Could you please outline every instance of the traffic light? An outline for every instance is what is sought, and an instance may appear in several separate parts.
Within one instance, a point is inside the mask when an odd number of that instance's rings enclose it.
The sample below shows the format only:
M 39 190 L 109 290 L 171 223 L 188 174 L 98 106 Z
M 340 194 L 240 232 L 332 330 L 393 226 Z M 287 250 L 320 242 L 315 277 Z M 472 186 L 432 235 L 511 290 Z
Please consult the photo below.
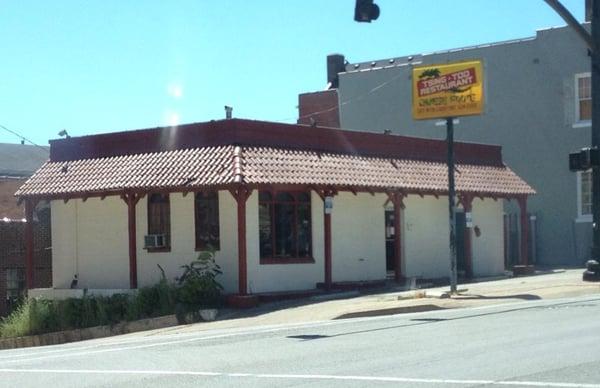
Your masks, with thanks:
M 572 171 L 583 171 L 587 170 L 591 168 L 600 166 L 600 150 L 596 148 L 584 148 L 579 151 L 574 153 L 569 153 L 569 169 Z
M 375 20 L 379 17 L 380 11 L 378 5 L 373 3 L 373 0 L 356 0 L 355 13 L 354 20 L 358 22 L 372 22 L 370 21 Z

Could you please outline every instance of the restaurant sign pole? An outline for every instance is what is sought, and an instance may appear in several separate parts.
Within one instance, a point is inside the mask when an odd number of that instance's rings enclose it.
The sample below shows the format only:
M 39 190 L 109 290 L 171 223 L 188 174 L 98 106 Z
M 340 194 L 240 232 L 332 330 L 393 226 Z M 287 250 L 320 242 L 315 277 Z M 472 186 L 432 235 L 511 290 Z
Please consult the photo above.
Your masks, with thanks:
M 465 61 L 445 64 L 417 66 L 412 69 L 412 111 L 414 120 L 439 119 L 446 119 L 447 139 L 448 193 L 449 215 L 450 278 L 450 294 L 457 294 L 456 208 L 454 140 L 454 118 L 459 116 L 480 115 L 483 110 L 483 75 L 481 61 Z

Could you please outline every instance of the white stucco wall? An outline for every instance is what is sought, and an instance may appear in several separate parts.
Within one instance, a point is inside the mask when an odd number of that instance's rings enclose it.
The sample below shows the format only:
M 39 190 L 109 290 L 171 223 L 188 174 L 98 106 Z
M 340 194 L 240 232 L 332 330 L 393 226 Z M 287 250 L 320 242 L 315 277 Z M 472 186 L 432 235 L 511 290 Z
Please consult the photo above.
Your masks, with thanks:
M 51 201 L 51 228 L 52 250 L 52 277 L 53 287 L 60 288 L 69 288 L 74 275 L 77 273 L 75 260 L 76 254 L 76 243 L 77 225 L 75 200 L 72 200 L 65 204 L 64 201 Z
M 119 197 L 93 198 L 86 200 L 52 201 L 53 288 L 69 288 L 74 274 L 79 273 L 79 288 L 129 288 L 129 276 L 127 206 Z M 384 211 L 385 195 L 354 194 L 342 192 L 335 196 L 332 217 L 332 276 L 334 282 L 383 279 L 386 275 Z M 403 274 L 408 277 L 417 276 L 426 278 L 447 277 L 449 272 L 447 197 L 439 197 L 411 195 L 404 199 L 405 207 L 402 219 Z M 314 263 L 290 264 L 260 264 L 258 228 L 258 194 L 255 190 L 247 201 L 247 247 L 248 291 L 252 293 L 311 289 L 324 280 L 324 246 L 323 201 L 315 192 L 311 194 L 313 251 Z M 141 199 L 136 207 L 138 282 L 140 287 L 155 284 L 160 278 L 159 264 L 164 268 L 170 282 L 182 273 L 180 266 L 196 258 L 194 228 L 194 194 L 172 193 L 170 197 L 171 211 L 171 252 L 148 252 L 144 248 L 144 236 L 147 232 L 147 196 Z M 476 199 L 473 204 L 473 222 L 481 231 L 479 238 L 473 234 L 473 269 L 476 276 L 496 275 L 503 272 L 503 234 L 502 203 L 487 199 L 483 201 Z M 217 260 L 224 273 L 219 279 L 227 293 L 236 293 L 238 289 L 237 204 L 228 191 L 219 191 L 220 249 L 217 253 Z
M 118 197 L 108 197 L 103 200 L 96 198 L 91 198 L 84 202 L 80 200 L 71 200 L 66 203 L 59 201 L 52 201 L 53 288 L 69 288 L 74 275 L 78 273 L 78 288 L 129 288 L 129 265 L 128 252 L 127 209 L 125 203 Z
M 409 277 L 437 278 L 449 276 L 450 269 L 449 258 L 450 253 L 449 242 L 448 197 L 442 195 L 437 199 L 432 196 L 421 197 L 417 195 L 409 195 L 404 200 L 405 208 L 403 214 L 403 248 L 404 252 L 403 263 L 404 276 Z
M 334 197 L 332 217 L 332 277 L 334 282 L 385 279 L 386 273 L 384 205 L 387 197 L 383 194 L 374 195 L 363 193 L 355 194 L 343 192 Z
M 170 193 L 171 228 L 171 252 L 148 252 L 144 247 L 144 237 L 148 232 L 147 215 L 147 195 L 139 201 L 136 208 L 137 218 L 137 247 L 138 283 L 139 287 L 152 285 L 159 281 L 161 274 L 157 264 L 164 269 L 168 280 L 172 281 L 183 272 L 181 266 L 194 260 L 200 254 L 195 249 L 194 200 L 194 194 L 190 193 L 184 197 L 182 193 Z M 219 191 L 220 249 L 216 253 L 216 260 L 224 273 L 218 279 L 225 289 L 225 293 L 236 293 L 238 288 L 237 239 L 237 205 L 230 193 L 226 191 Z
M 129 288 L 129 264 L 127 207 L 119 197 L 114 196 L 103 199 L 91 198 L 84 202 L 80 200 L 71 200 L 66 203 L 52 200 L 53 288 L 69 288 L 74 274 L 79 274 L 78 288 L 100 288 L 123 289 Z M 188 263 L 197 257 L 198 253 L 195 249 L 194 220 L 194 194 L 184 196 L 179 193 L 170 194 L 171 218 L 171 252 L 148 252 L 144 247 L 144 237 L 147 233 L 147 196 L 141 199 L 136 207 L 137 219 L 137 266 L 139 287 L 155 284 L 160 278 L 159 264 L 164 268 L 169 281 L 174 281 L 181 273 L 181 265 Z M 216 254 L 217 263 L 222 267 L 223 273 L 219 280 L 227 292 L 237 292 L 238 267 L 237 262 L 237 216 L 235 199 L 227 192 L 222 190 L 219 194 L 220 233 L 221 248 Z
M 503 217 L 503 205 L 502 201 L 495 201 L 492 199 L 474 199 L 472 209 L 473 226 L 479 228 L 480 232 L 479 238 L 472 231 L 473 261 L 473 270 L 474 276 L 492 276 L 502 274 L 504 270 Z
M 284 291 L 314 289 L 317 282 L 322 282 L 324 278 L 323 239 L 323 202 L 317 194 L 311 193 L 311 210 L 314 263 L 282 264 L 260 264 L 258 204 L 258 194 L 255 190 L 247 201 L 247 254 L 248 276 L 248 291 L 254 293 L 276 291 Z

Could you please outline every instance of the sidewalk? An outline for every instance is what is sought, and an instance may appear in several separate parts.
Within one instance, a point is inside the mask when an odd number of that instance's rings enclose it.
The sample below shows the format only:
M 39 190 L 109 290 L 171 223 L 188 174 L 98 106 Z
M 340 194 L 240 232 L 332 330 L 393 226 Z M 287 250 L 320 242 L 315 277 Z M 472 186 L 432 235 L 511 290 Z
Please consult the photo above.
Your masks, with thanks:
M 483 280 L 467 284 L 459 284 L 459 295 L 448 298 L 439 298 L 449 290 L 449 286 L 416 290 L 384 292 L 364 295 L 356 292 L 322 295 L 315 297 L 291 301 L 267 303 L 251 310 L 223 310 L 217 321 L 172 327 L 148 332 L 148 335 L 159 334 L 172 334 L 217 329 L 298 323 L 359 317 L 385 315 L 442 309 L 470 307 L 532 300 L 560 298 L 591 294 L 600 294 L 600 283 L 582 282 L 583 269 L 556 269 L 547 271 L 536 271 L 536 275 L 487 281 Z

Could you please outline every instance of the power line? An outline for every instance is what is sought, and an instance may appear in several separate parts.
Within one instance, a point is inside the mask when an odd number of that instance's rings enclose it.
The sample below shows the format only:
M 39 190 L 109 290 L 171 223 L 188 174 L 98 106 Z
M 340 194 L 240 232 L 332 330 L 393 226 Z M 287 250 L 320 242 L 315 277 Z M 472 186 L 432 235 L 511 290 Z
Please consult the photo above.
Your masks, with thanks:
M 37 144 L 17 132 L 10 129 L 9 129 L 3 125 L 0 124 L 0 128 L 1 128 L 10 133 L 18 137 L 22 140 L 27 142 L 38 148 L 42 149 L 43 150 L 47 153 L 49 153 L 48 149 Z
M 400 73 L 395 76 L 380 84 L 372 88 L 367 92 L 351 98 L 345 101 L 341 102 L 337 105 L 330 108 L 300 116 L 297 118 L 287 118 L 279 121 L 298 120 L 325 113 L 339 109 L 343 106 L 362 99 L 384 87 L 404 75 L 403 73 Z

